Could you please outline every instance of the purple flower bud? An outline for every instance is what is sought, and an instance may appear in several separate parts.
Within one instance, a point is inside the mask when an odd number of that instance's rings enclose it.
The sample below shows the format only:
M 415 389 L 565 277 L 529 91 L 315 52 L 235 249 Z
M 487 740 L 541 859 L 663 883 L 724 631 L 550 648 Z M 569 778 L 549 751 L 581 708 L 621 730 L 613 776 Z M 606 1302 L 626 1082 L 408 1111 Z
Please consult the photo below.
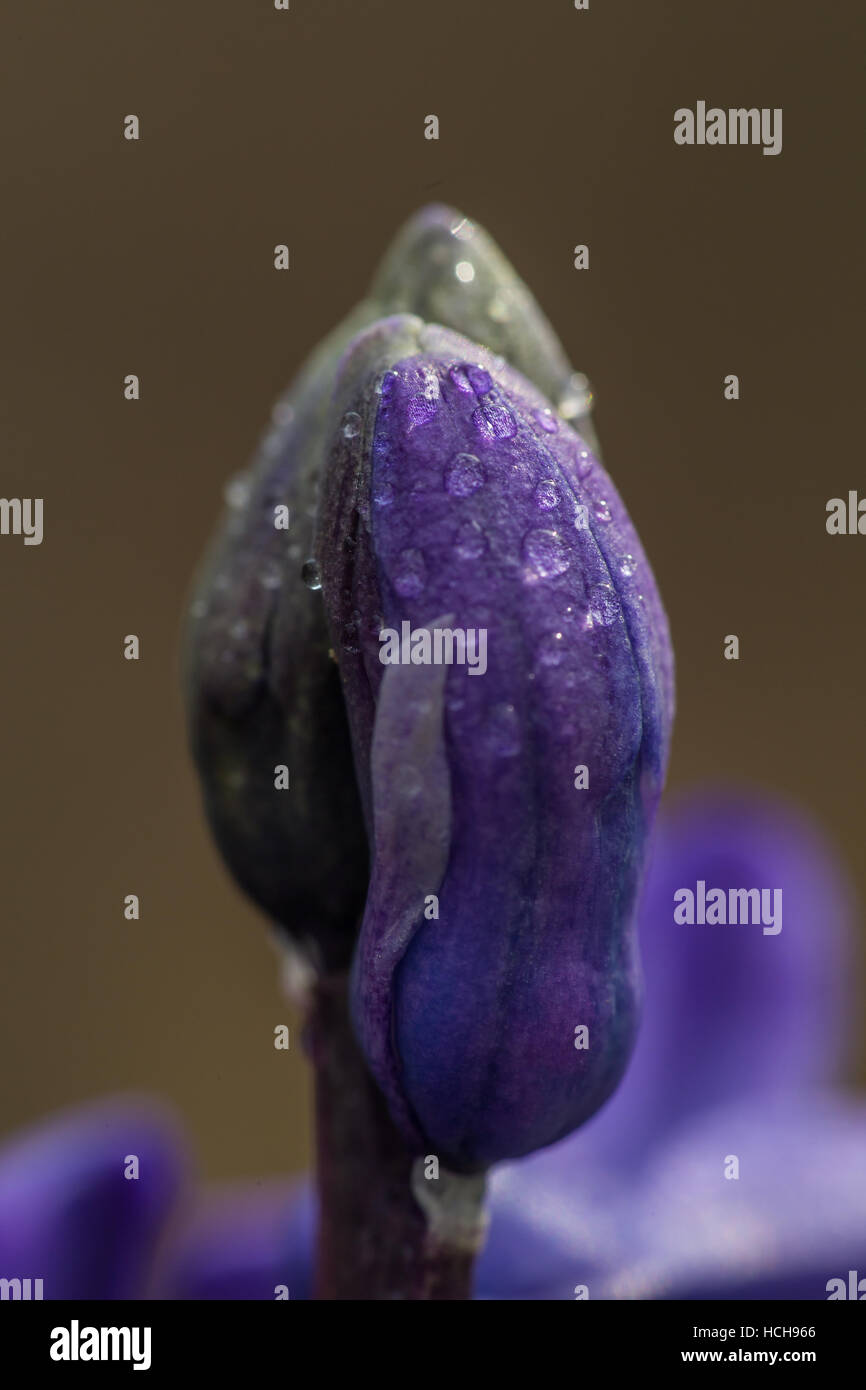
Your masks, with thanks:
M 372 848 L 371 880 L 354 965 L 354 1020 L 367 1061 L 409 1143 L 467 1172 L 554 1142 L 588 1119 L 614 1090 L 631 1052 L 638 1011 L 638 969 L 633 922 L 647 839 L 664 776 L 673 706 L 672 658 L 666 619 L 645 555 L 618 495 L 592 451 L 527 380 L 488 351 L 451 331 L 402 315 L 380 322 L 357 338 L 340 363 L 333 405 L 334 430 L 321 505 L 316 550 L 333 645 L 338 656 L 360 790 Z
M 486 343 L 533 378 L 569 418 L 586 408 L 588 399 L 536 302 L 486 232 L 450 208 L 435 205 L 411 217 L 386 253 L 368 295 L 310 356 L 288 394 L 276 406 L 273 421 L 251 468 L 227 487 L 227 511 L 195 586 L 186 636 L 186 685 L 190 739 L 201 779 L 208 817 L 221 853 L 243 889 L 302 946 L 318 969 L 347 968 L 367 885 L 367 842 L 352 768 L 348 727 L 310 555 L 326 420 L 339 358 L 356 334 L 385 315 L 405 310 L 441 322 Z M 351 611 L 342 630 L 343 645 L 354 645 Z M 277 785 L 277 768 L 285 768 L 289 786 Z

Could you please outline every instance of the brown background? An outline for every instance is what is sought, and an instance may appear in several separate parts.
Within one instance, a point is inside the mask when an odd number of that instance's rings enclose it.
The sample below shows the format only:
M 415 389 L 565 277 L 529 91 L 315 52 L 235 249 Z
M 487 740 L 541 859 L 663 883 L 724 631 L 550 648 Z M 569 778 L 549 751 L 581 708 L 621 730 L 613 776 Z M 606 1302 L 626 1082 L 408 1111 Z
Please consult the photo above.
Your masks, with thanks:
M 246 461 L 278 394 L 310 347 L 360 295 L 380 252 L 404 216 L 431 199 L 450 201 L 486 225 L 534 288 L 579 368 L 593 379 L 605 456 L 641 533 L 669 608 L 678 654 L 680 708 L 670 786 L 722 775 L 751 779 L 799 798 L 826 824 L 865 890 L 863 538 L 826 536 L 825 502 L 866 484 L 862 461 L 862 338 L 856 279 L 862 262 L 858 74 L 864 39 L 856 3 L 730 0 L 726 4 L 598 0 L 578 14 L 569 0 L 294 0 L 287 15 L 264 0 L 104 3 L 5 6 L 2 39 L 5 350 L 2 495 L 45 497 L 44 545 L 1 537 L 3 682 L 2 835 L 3 968 L 0 1001 L 3 1130 L 67 1103 L 129 1087 L 160 1093 L 184 1112 L 204 1170 L 214 1177 L 284 1171 L 308 1159 L 308 1084 L 300 1051 L 274 1052 L 273 1024 L 296 1021 L 280 997 L 264 926 L 224 875 L 205 830 L 185 746 L 177 681 L 178 626 L 189 578 L 219 510 L 223 482 Z M 674 108 L 707 103 L 784 108 L 784 152 L 772 159 L 755 148 L 678 149 L 672 140 Z M 142 661 L 122 660 L 122 636 L 140 634 Z M 125 373 L 141 374 L 142 400 L 123 401 Z M 121 900 L 140 893 L 142 921 L 125 923 Z M 574 243 L 590 244 L 591 271 L 573 271 Z M 741 636 L 740 663 L 722 660 L 724 634 Z M 292 271 L 273 271 L 272 247 L 290 245 Z M 740 374 L 741 401 L 723 400 L 723 376 Z M 142 120 L 137 145 L 121 138 L 126 113 Z M 440 116 L 440 142 L 423 140 L 426 114 Z

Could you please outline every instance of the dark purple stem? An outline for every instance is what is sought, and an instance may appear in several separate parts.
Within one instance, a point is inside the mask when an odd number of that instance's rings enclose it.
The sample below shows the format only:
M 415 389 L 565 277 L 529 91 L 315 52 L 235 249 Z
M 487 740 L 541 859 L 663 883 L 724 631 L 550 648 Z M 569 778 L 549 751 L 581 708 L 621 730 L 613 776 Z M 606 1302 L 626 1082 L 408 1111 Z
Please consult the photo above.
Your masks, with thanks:
M 350 1026 L 346 977 L 330 978 L 315 986 L 307 1033 L 307 1045 L 316 1076 L 317 1181 L 320 1218 L 317 1246 L 314 1298 L 325 1300 L 463 1300 L 472 1298 L 472 1275 L 481 1223 L 480 1201 L 471 1196 L 468 1224 L 464 1202 L 461 1227 L 449 1228 L 434 1218 L 436 1233 L 412 1192 L 413 1170 L 417 1162 L 390 1120 L 383 1098 L 368 1073 Z

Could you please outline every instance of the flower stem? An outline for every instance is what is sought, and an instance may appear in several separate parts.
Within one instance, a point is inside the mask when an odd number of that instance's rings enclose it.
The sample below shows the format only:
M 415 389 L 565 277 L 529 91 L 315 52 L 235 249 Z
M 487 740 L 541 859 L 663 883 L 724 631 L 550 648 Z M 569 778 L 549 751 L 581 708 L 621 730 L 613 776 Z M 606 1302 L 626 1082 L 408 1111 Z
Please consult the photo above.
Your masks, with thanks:
M 424 1160 L 411 1152 L 390 1120 L 385 1102 L 368 1072 L 350 1026 L 346 977 L 332 977 L 315 985 L 306 1039 L 316 1077 L 316 1124 L 319 1219 L 314 1298 L 326 1300 L 464 1300 L 472 1298 L 472 1274 L 476 1254 L 483 1238 L 483 1177 L 463 1177 L 440 1170 L 440 1179 L 426 1180 Z

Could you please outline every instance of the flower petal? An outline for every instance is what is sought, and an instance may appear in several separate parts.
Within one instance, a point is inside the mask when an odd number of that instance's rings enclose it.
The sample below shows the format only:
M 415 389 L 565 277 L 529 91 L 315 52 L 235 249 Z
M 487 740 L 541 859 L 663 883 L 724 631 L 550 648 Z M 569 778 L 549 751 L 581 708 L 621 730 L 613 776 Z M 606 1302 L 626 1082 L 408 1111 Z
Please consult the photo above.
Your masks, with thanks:
M 340 364 L 333 417 L 353 420 L 351 431 L 336 429 L 321 511 L 317 554 L 349 715 L 362 800 L 374 824 L 389 793 L 371 790 L 372 749 L 387 765 L 391 717 L 381 722 L 383 630 L 427 630 L 444 613 L 460 631 L 486 634 L 485 671 L 450 665 L 443 698 L 427 702 L 439 715 L 450 779 L 451 841 L 446 873 L 410 887 L 416 914 L 409 926 L 393 908 L 401 855 L 384 864 L 379 840 L 355 971 L 355 1015 L 369 1064 L 390 1100 L 401 1089 L 400 1121 L 411 1110 L 413 1142 L 438 1152 L 450 1166 L 469 1169 L 555 1141 L 594 1111 L 618 1079 L 634 1028 L 636 969 L 629 927 L 646 833 L 661 788 L 674 697 L 667 625 L 648 564 L 621 501 L 579 435 L 555 420 L 540 393 L 478 345 L 409 317 L 396 317 L 359 336 Z M 438 918 L 423 919 L 428 895 L 438 896 Z M 576 787 L 577 764 L 589 767 L 589 786 Z M 391 972 L 387 998 L 373 961 Z M 574 1034 L 588 1028 L 590 1047 L 579 1050 Z
M 793 1297 L 827 1299 L 829 1280 L 848 1279 L 849 1270 L 866 1271 L 866 1107 L 836 1096 L 816 1095 L 793 1101 L 756 1101 L 715 1110 L 697 1120 L 660 1154 L 634 1196 L 634 1250 L 631 1258 L 607 1286 L 603 1296 L 614 1298 L 688 1298 Z M 725 1176 L 733 1172 L 732 1159 L 738 1162 L 738 1177 Z
M 315 1218 L 315 1203 L 309 1184 L 273 1183 L 216 1188 L 201 1199 L 198 1211 L 168 1251 L 159 1293 L 162 1298 L 182 1300 L 270 1300 L 287 1295 L 289 1301 L 311 1299 Z
M 0 1276 L 42 1280 L 45 1299 L 137 1299 L 146 1296 L 155 1246 L 180 1192 L 185 1165 L 178 1133 L 166 1114 L 150 1105 L 126 1100 L 99 1103 L 50 1120 L 17 1138 L 0 1153 Z M 138 1158 L 138 1178 L 124 1176 L 133 1155 Z
M 640 912 L 640 941 L 645 974 L 644 1017 L 631 1065 L 613 1100 L 581 1135 L 581 1151 L 632 1169 L 642 1165 L 655 1143 L 694 1113 L 735 1098 L 772 1095 L 828 1079 L 838 1066 L 850 1017 L 848 1006 L 850 899 L 845 873 L 814 823 L 782 801 L 754 791 L 709 789 L 689 794 L 674 814 L 661 820 Z M 698 880 L 722 889 L 762 887 L 782 889 L 782 931 L 766 936 L 760 925 L 685 925 L 674 922 L 674 893 L 684 886 L 694 891 Z

